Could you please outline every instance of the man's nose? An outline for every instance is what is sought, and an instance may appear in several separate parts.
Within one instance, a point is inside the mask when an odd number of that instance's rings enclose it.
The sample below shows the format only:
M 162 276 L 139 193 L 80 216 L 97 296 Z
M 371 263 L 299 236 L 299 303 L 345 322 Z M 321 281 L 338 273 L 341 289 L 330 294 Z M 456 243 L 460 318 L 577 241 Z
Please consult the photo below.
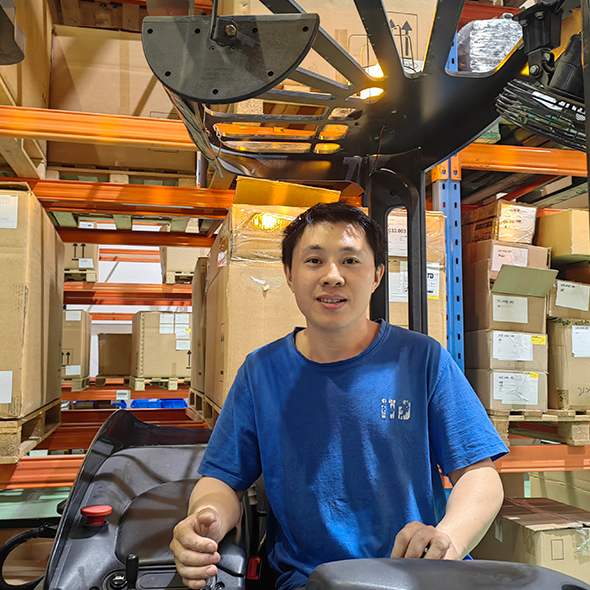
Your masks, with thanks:
M 341 274 L 338 264 L 334 263 L 331 263 L 326 266 L 326 272 L 324 276 L 322 281 L 324 285 L 339 286 L 344 284 L 344 279 Z

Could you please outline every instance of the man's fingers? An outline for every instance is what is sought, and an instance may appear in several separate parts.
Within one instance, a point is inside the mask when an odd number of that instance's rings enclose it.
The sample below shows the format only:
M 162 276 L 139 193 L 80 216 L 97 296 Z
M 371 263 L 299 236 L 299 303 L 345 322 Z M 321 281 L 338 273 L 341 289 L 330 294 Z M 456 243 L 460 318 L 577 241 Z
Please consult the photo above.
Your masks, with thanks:
M 216 512 L 208 508 L 206 508 L 196 514 L 194 528 L 197 534 L 203 537 L 213 537 L 215 533 L 215 528 L 219 528 L 219 518 Z M 211 552 L 217 550 L 217 544 L 210 540 L 210 546 L 205 546 L 199 549 L 201 550 Z
M 451 545 L 451 540 L 446 534 L 437 532 L 437 536 L 436 536 L 430 540 L 428 550 L 424 558 L 427 559 L 435 559 L 439 560 L 444 558 Z
M 206 567 L 190 567 L 183 563 L 176 562 L 178 574 L 184 579 L 198 581 L 205 581 L 210 578 L 214 577 L 217 573 L 217 567 L 213 565 L 210 565 Z
M 413 558 L 440 559 L 445 558 L 449 549 L 452 545 L 451 539 L 446 534 L 439 531 L 434 527 L 417 522 L 412 522 L 405 526 L 397 535 L 395 541 L 391 556 L 393 558 Z
M 415 530 L 406 550 L 404 557 L 409 558 L 419 558 L 423 557 L 426 549 L 428 548 L 427 556 L 430 551 L 429 545 L 436 534 L 434 527 L 428 526 L 423 526 Z

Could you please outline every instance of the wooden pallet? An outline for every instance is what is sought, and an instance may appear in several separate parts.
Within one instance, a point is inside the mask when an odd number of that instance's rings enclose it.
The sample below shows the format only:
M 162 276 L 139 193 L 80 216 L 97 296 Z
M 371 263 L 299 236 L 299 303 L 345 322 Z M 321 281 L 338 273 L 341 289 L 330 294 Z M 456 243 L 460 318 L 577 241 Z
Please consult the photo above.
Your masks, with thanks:
M 544 412 L 537 410 L 514 411 L 506 410 L 487 410 L 489 417 L 505 443 L 509 445 L 508 433 L 526 437 L 562 443 L 573 446 L 579 446 L 590 445 L 590 411 L 584 410 L 580 411 L 568 410 L 548 410 Z
M 166 271 L 164 278 L 164 284 L 177 284 L 182 283 L 187 284 L 191 284 L 193 280 L 194 272 L 182 271 Z
M 97 281 L 97 271 L 94 269 L 72 269 L 68 270 L 65 270 L 64 279 L 66 282 L 69 281 L 88 282 L 93 283 Z
M 90 378 L 88 377 L 80 378 L 82 377 L 74 377 L 70 378 L 62 378 L 62 383 L 71 384 L 71 392 L 78 392 L 83 391 L 89 387 L 90 383 Z
M 221 408 L 211 400 L 203 393 L 193 389 L 189 389 L 189 402 L 188 415 L 195 419 L 201 419 L 205 421 L 210 428 L 214 427 L 221 411 Z M 191 416 L 191 412 L 197 416 Z
M 161 387 L 169 391 L 174 391 L 178 390 L 178 383 L 190 384 L 190 378 L 175 378 L 169 377 L 155 378 L 142 378 L 133 376 L 129 376 L 129 384 L 131 388 L 136 391 L 146 391 L 146 385 Z
M 0 419 L 0 464 L 16 464 L 26 454 L 33 449 L 59 427 L 61 420 L 61 399 L 57 399 L 20 419 Z

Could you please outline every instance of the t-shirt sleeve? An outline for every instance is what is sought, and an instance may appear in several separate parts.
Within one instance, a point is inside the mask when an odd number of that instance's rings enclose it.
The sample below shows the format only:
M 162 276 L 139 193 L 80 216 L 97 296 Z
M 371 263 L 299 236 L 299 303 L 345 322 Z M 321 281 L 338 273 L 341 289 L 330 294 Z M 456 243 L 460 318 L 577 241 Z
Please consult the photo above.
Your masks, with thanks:
M 429 403 L 429 422 L 430 438 L 438 464 L 445 475 L 452 471 L 463 468 L 490 457 L 494 461 L 509 452 L 490 420 L 481 402 L 464 375 L 447 351 L 442 349 L 439 376 Z
M 236 490 L 246 490 L 257 480 L 261 473 L 260 454 L 251 394 L 247 386 L 244 365 L 239 370 L 216 423 L 198 472 L 204 476 L 217 478 Z

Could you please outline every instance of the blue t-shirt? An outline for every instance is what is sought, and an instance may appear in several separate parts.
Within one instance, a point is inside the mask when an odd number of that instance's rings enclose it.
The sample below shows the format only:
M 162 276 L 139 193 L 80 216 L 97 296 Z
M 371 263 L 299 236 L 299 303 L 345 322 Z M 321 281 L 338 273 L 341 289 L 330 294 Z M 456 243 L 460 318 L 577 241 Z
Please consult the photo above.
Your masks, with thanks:
M 262 473 L 273 514 L 268 523 L 267 538 L 270 565 L 279 573 L 278 587 L 285 590 L 304 586 L 311 571 L 320 563 L 351 558 L 390 557 L 396 534 L 411 520 L 435 526 L 444 516 L 446 499 L 438 467 L 446 474 L 489 457 L 496 459 L 508 451 L 492 425 L 480 401 L 450 355 L 434 339 L 382 322 L 377 337 L 361 354 L 350 359 L 324 364 L 308 360 L 297 350 L 293 333 L 250 354 L 240 368 L 217 422 L 199 470 L 202 475 L 217 478 L 237 490 L 246 490 Z

